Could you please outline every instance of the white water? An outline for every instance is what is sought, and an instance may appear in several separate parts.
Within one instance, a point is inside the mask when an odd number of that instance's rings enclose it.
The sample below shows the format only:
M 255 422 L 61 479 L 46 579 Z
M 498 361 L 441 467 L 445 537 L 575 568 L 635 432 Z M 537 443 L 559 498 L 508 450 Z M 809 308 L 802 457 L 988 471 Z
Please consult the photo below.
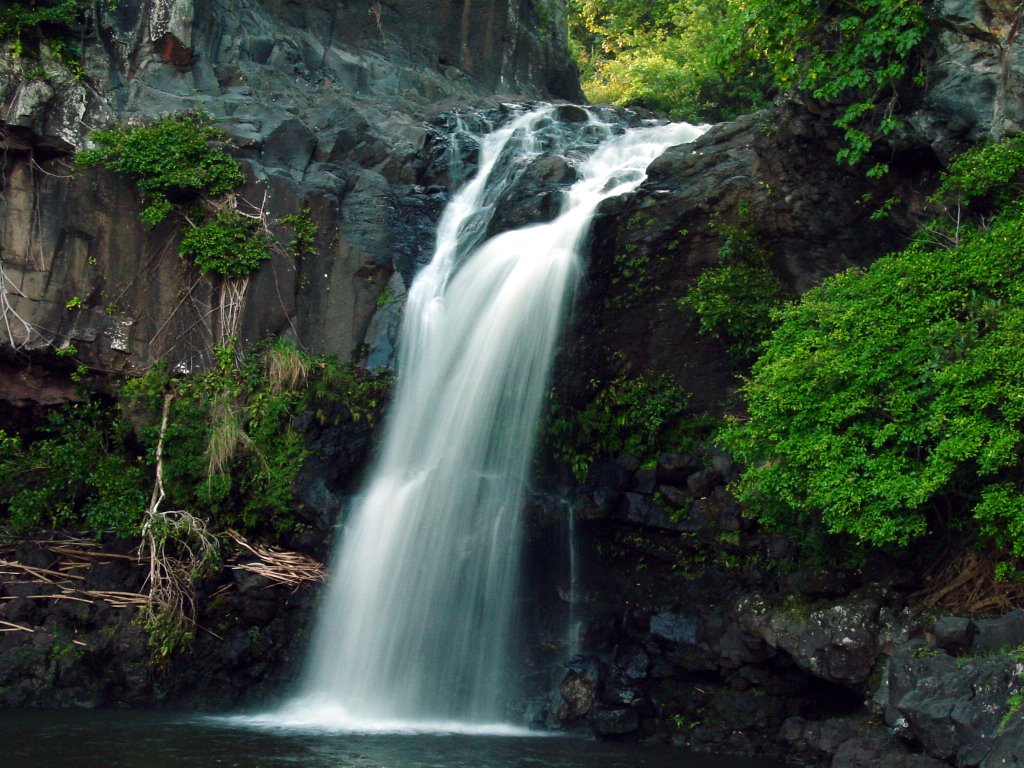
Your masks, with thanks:
M 554 221 L 501 234 L 481 244 L 498 193 L 524 162 L 554 142 L 553 109 L 526 114 L 482 139 L 478 174 L 451 201 L 440 222 L 434 259 L 414 280 L 406 307 L 400 347 L 399 380 L 376 465 L 354 509 L 342 539 L 316 634 L 301 697 L 271 718 L 276 724 L 369 732 L 444 731 L 508 733 L 506 706 L 513 693 L 517 667 L 513 640 L 519 577 L 523 499 L 556 342 L 580 273 L 577 250 L 595 208 L 603 199 L 632 190 L 643 180 L 645 167 L 668 146 L 694 140 L 703 129 L 681 124 L 636 130 L 612 139 L 610 129 L 593 123 L 587 130 L 608 140 L 579 166 L 580 181 L 567 193 L 561 215 Z

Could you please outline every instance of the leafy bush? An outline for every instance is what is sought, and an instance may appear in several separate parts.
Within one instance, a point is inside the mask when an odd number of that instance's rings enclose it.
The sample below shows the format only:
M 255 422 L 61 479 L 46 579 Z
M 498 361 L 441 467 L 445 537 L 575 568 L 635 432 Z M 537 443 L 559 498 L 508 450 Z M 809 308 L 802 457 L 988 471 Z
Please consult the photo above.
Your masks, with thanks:
M 78 79 L 82 76 L 80 53 L 69 40 L 72 32 L 89 12 L 93 4 L 87 0 L 7 0 L 0 9 L 0 43 L 6 43 L 8 50 L 13 57 L 20 58 L 45 40 L 54 56 Z M 35 67 L 26 74 L 31 77 L 46 79 L 50 74 L 41 67 Z M 99 4 L 109 6 L 115 3 L 108 1 Z
M 246 180 L 238 163 L 216 144 L 227 142 L 227 137 L 203 115 L 196 113 L 175 113 L 149 125 L 123 125 L 113 129 L 93 132 L 90 136 L 97 148 L 79 152 L 75 160 L 84 167 L 101 166 L 126 175 L 136 183 L 146 206 L 141 215 L 143 222 L 152 227 L 165 219 L 176 203 L 191 202 L 201 197 L 212 198 L 230 192 Z
M 6 508 L 8 525 L 15 532 L 34 527 L 75 528 L 97 535 L 112 529 L 122 536 L 137 534 L 147 500 L 143 469 L 135 454 L 129 428 L 117 413 L 105 412 L 97 402 L 70 404 L 53 411 L 36 439 L 25 441 L 0 432 L 0 509 Z
M 844 107 L 836 125 L 844 131 L 845 143 L 836 159 L 854 166 L 868 154 L 877 138 L 891 133 L 898 127 L 896 90 L 911 73 L 914 55 L 927 33 L 923 4 L 918 0 L 715 0 L 657 0 L 641 3 L 630 0 L 572 0 L 570 31 L 587 98 L 619 104 L 638 104 L 689 121 L 726 120 L 764 105 L 771 86 L 802 91 L 821 101 Z M 874 177 L 886 171 L 885 163 L 876 164 L 867 172 Z
M 179 252 L 194 259 L 196 266 L 203 272 L 213 272 L 229 278 L 243 277 L 257 270 L 263 261 L 270 258 L 271 239 L 261 226 L 259 221 L 232 210 L 223 210 L 210 221 L 188 230 L 181 241 Z
M 811 0 L 750 0 L 738 21 L 747 29 L 754 44 L 770 64 L 777 84 L 783 88 L 797 88 L 824 102 L 844 105 L 844 112 L 835 124 L 845 132 L 846 146 L 838 152 L 837 160 L 854 165 L 868 154 L 876 137 L 890 134 L 898 126 L 896 88 L 909 75 L 914 53 L 926 37 L 927 28 L 923 4 L 917 0 L 856 0 L 850 2 Z M 869 169 L 869 175 L 880 175 L 887 170 L 883 163 Z
M 261 535 L 278 535 L 294 530 L 297 524 L 293 498 L 294 482 L 308 452 L 303 434 L 296 427 L 302 413 L 323 413 L 327 402 L 344 404 L 351 419 L 373 418 L 392 382 L 388 373 L 371 374 L 328 357 L 310 355 L 283 341 L 276 341 L 238 358 L 232 349 L 222 350 L 217 368 L 204 373 L 174 377 L 159 369 L 126 384 L 124 395 L 148 405 L 154 423 L 144 432 L 143 441 L 153 453 L 158 439 L 158 418 L 166 392 L 174 393 L 164 440 L 164 482 L 168 505 L 204 516 L 215 530 L 234 527 Z
M 293 232 L 293 236 L 287 245 L 287 250 L 297 261 L 309 256 L 315 256 L 318 252 L 316 244 L 318 232 L 318 225 L 313 221 L 309 207 L 299 212 L 285 215 L 278 219 L 279 223 L 291 227 Z
M 756 354 L 775 326 L 774 315 L 787 299 L 789 295 L 769 266 L 769 253 L 758 239 L 752 225 L 749 205 L 741 202 L 734 221 L 716 214 L 710 225 L 725 238 L 718 252 L 722 264 L 702 271 L 695 283 L 677 303 L 681 309 L 693 312 L 698 319 L 701 333 L 714 336 L 726 343 L 730 355 L 738 362 L 749 362 Z
M 1024 370 L 1020 341 L 1024 321 L 1024 205 L 1018 196 L 980 224 L 961 226 L 942 248 L 930 229 L 905 251 L 880 259 L 867 271 L 852 270 L 831 278 L 782 312 L 782 321 L 743 389 L 750 418 L 734 421 L 719 437 L 738 459 L 749 464 L 737 490 L 754 514 L 770 525 L 796 533 L 822 522 L 830 532 L 848 534 L 865 544 L 904 546 L 930 532 L 930 521 L 955 513 L 949 524 L 975 531 L 987 542 L 1017 557 L 1024 557 Z M 985 195 L 1003 187 L 1021 165 L 1018 142 L 1005 142 L 1000 149 L 978 149 L 952 165 L 943 189 Z M 970 176 L 979 156 L 1005 168 L 983 184 Z

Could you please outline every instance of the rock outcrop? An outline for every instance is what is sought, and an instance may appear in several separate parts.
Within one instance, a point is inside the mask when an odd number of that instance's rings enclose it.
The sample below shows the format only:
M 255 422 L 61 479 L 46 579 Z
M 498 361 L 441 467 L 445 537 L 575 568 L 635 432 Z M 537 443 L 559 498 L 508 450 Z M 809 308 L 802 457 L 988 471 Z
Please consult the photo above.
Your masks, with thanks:
M 223 333 L 218 327 L 222 286 L 214 278 L 202 278 L 176 255 L 180 229 L 169 222 L 150 230 L 138 222 L 139 196 L 132 183 L 103 170 L 76 170 L 69 157 L 87 143 L 89 131 L 120 121 L 149 121 L 180 110 L 201 110 L 226 130 L 250 180 L 238 193 L 247 212 L 260 213 L 284 244 L 290 235 L 277 218 L 308 208 L 318 230 L 315 253 L 299 261 L 280 248 L 249 283 L 237 331 L 243 345 L 267 336 L 289 336 L 307 348 L 348 358 L 365 340 L 380 297 L 397 272 L 399 295 L 429 252 L 433 226 L 449 190 L 445 139 L 454 119 L 439 116 L 458 106 L 496 104 L 498 98 L 582 98 L 566 50 L 564 4 L 555 0 L 476 0 L 402 3 L 360 2 L 192 2 L 188 0 L 132 0 L 105 6 L 75 34 L 82 39 L 82 75 L 66 70 L 42 44 L 39 65 L 49 73 L 41 80 L 29 60 L 0 56 L 0 146 L 4 149 L 0 182 L 0 256 L 4 326 L 0 346 L 5 351 L 64 349 L 79 362 L 102 371 L 143 370 L 161 357 L 186 370 L 204 367 Z M 19 391 L 13 403 L 31 402 L 30 388 L 12 383 L 3 392 Z

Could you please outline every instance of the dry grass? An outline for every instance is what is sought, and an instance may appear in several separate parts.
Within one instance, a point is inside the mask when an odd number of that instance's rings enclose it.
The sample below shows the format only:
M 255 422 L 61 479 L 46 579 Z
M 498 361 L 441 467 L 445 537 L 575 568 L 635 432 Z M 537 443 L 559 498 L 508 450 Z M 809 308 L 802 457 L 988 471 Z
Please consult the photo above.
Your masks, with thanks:
M 206 452 L 208 462 L 207 473 L 211 477 L 224 471 L 239 449 L 250 442 L 242 426 L 241 418 L 238 412 L 230 403 L 219 401 L 211 406 L 211 418 L 212 424 Z
M 282 343 L 277 343 L 266 353 L 267 376 L 270 389 L 272 393 L 277 394 L 284 391 L 301 388 L 305 386 L 311 366 L 309 358 L 293 346 Z
M 134 592 L 89 590 L 82 588 L 86 572 L 95 565 L 120 560 L 127 560 L 141 565 L 142 561 L 135 556 L 104 552 L 96 542 L 86 539 L 64 539 L 37 542 L 54 556 L 48 567 L 31 566 L 16 560 L 14 547 L 0 547 L 0 579 L 11 584 L 29 584 L 36 588 L 36 593 L 22 596 L 30 600 L 63 601 L 91 604 L 101 602 L 116 608 L 148 605 L 149 595 Z M 13 632 L 33 632 L 33 628 L 7 621 L 0 621 L 0 633 Z M 13 596 L 4 596 L 0 601 L 20 599 Z
M 275 547 L 267 547 L 249 544 L 237 531 L 229 530 L 228 534 L 240 549 L 257 559 L 232 565 L 232 570 L 242 570 L 259 574 L 273 582 L 297 589 L 304 584 L 311 582 L 322 582 L 326 580 L 327 574 L 322 564 L 310 557 L 301 553 L 288 551 Z

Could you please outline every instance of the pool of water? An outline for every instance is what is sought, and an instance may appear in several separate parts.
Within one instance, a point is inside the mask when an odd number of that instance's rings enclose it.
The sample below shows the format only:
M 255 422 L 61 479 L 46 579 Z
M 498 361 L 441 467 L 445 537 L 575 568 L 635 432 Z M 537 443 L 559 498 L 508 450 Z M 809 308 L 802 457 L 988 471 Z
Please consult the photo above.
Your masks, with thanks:
M 65 710 L 1 710 L 0 715 L 0 766 L 26 768 L 167 768 L 221 766 L 244 768 L 687 768 L 780 768 L 770 761 L 690 754 L 670 747 L 610 743 L 565 736 L 478 736 L 450 734 L 354 734 L 305 729 L 246 725 L 229 718 L 145 712 Z

